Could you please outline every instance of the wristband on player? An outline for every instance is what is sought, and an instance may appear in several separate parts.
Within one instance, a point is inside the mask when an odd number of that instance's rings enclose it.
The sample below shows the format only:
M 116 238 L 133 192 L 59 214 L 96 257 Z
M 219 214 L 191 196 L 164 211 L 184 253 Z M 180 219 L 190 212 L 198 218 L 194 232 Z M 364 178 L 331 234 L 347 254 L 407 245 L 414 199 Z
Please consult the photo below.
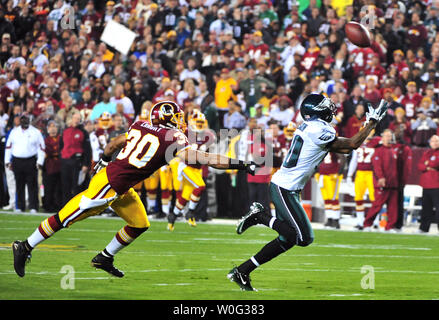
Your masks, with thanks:
M 238 160 L 238 163 L 232 163 L 232 159 L 230 159 L 229 162 L 229 169 L 245 170 L 248 165 L 248 164 L 241 160 Z
M 105 155 L 105 153 L 103 153 L 101 158 L 103 161 L 108 163 L 109 162 L 113 159 L 111 158 L 113 157 Z

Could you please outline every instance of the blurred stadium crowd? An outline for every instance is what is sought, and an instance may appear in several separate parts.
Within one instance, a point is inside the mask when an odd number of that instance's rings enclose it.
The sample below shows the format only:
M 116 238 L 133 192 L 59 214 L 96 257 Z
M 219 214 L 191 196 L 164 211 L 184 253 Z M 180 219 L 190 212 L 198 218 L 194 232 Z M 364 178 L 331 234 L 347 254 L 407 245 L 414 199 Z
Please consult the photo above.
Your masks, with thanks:
M 253 153 L 265 153 L 268 146 L 273 147 L 274 168 L 279 167 L 293 133 L 301 119 L 298 106 L 307 94 L 324 92 L 338 105 L 338 113 L 333 124 L 341 136 L 351 137 L 362 127 L 369 103 L 376 107 L 382 98 L 390 103 L 389 113 L 374 133 L 378 140 L 386 129 L 391 129 L 390 144 L 403 146 L 407 152 L 435 150 L 429 143 L 431 136 L 438 134 L 439 110 L 439 1 L 307 0 L 158 0 L 83 1 L 43 0 L 0 0 L 0 123 L 2 174 L 0 205 L 8 209 L 56 211 L 72 196 L 87 185 L 93 166 L 108 141 L 124 131 L 137 119 L 146 119 L 150 106 L 160 100 L 174 100 L 183 106 L 187 116 L 198 115 L 186 120 L 197 132 L 209 129 L 218 134 L 220 129 L 237 129 L 240 134 L 216 144 L 217 151 L 241 158 L 256 157 Z M 247 211 L 249 201 L 258 200 L 269 206 L 267 187 L 272 169 L 263 171 L 255 177 L 233 172 L 213 172 L 206 169 L 202 172 L 208 188 L 201 196 L 198 219 L 205 220 L 212 216 L 240 217 Z M 36 179 L 26 179 L 18 170 L 6 148 L 11 130 L 27 121 L 40 132 L 44 140 L 43 161 L 29 154 L 39 166 Z M 138 34 L 128 54 L 124 55 L 99 40 L 104 28 L 111 19 Z M 350 20 L 361 21 L 368 16 L 372 22 L 370 48 L 357 48 L 344 37 L 344 25 Z M 161 193 L 177 192 L 158 179 L 151 187 L 146 183 L 138 188 L 150 211 L 161 212 Z M 338 188 L 335 184 L 324 199 L 328 217 L 338 220 Z M 328 157 L 328 163 L 337 162 L 326 174 L 354 178 L 347 172 L 352 156 L 341 159 Z M 439 190 L 438 163 L 430 167 L 438 180 L 427 188 Z M 26 183 L 28 187 L 28 208 L 22 198 Z M 258 147 L 251 143 L 255 136 L 264 136 Z M 357 199 L 357 210 L 361 210 L 363 203 Z M 32 200 L 34 192 L 40 195 L 38 200 Z M 327 226 L 337 226 L 330 221 Z

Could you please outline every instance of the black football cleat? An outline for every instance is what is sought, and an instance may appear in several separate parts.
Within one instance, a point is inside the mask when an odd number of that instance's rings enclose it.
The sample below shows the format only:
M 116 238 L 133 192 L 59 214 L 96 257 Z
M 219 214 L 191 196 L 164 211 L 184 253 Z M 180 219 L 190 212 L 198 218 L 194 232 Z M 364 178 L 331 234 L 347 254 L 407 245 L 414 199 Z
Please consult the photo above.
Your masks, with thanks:
M 333 219 L 333 225 L 332 223 L 333 228 L 338 229 L 340 229 L 339 219 Z
M 94 257 L 91 262 L 91 266 L 97 268 L 97 269 L 101 269 L 116 277 L 122 278 L 125 274 L 120 270 L 119 270 L 113 265 L 114 259 L 113 257 L 107 257 L 105 256 L 101 253 L 100 253 Z
M 26 263 L 30 262 L 31 256 L 31 251 L 29 251 L 26 247 L 24 242 L 18 240 L 13 242 L 12 247 L 13 254 L 14 260 L 14 269 L 18 276 L 23 277 L 25 276 L 25 267 Z
M 251 281 L 250 276 L 239 271 L 237 267 L 235 267 L 227 274 L 227 277 L 230 281 L 234 282 L 244 291 L 258 291 L 251 286 Z
M 258 218 L 259 214 L 263 214 L 265 212 L 265 208 L 259 203 L 258 202 L 254 202 L 250 207 L 250 209 L 249 213 L 242 218 L 238 223 L 236 231 L 238 234 L 242 234 L 245 230 L 252 226 L 260 223 Z

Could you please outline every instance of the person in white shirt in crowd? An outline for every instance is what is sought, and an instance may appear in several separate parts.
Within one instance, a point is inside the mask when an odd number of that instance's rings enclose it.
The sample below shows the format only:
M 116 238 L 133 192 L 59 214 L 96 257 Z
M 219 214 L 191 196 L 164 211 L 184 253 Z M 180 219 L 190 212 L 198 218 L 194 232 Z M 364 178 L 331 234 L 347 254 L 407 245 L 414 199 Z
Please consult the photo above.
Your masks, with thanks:
M 6 68 L 4 69 L 8 70 L 12 69 L 15 64 L 24 66 L 26 64 L 26 60 L 21 56 L 20 55 L 20 48 L 18 45 L 14 45 L 11 50 L 11 55 L 6 62 L 5 66 Z
M 241 110 L 241 105 L 237 102 L 235 102 L 232 98 L 228 103 L 229 111 L 228 113 L 224 115 L 224 128 L 228 129 L 232 129 L 241 130 L 245 128 L 247 124 L 246 118 L 242 115 Z
M 17 199 L 16 203 L 18 211 L 22 212 L 26 210 L 25 189 L 27 185 L 29 197 L 29 207 L 31 213 L 36 213 L 39 207 L 38 192 L 38 171 L 43 167 L 45 156 L 45 146 L 44 139 L 40 131 L 34 127 L 30 125 L 29 117 L 24 113 L 20 118 L 20 126 L 14 128 L 11 132 L 6 143 L 5 158 L 5 164 L 7 168 L 11 169 L 14 173 L 16 184 L 16 195 Z
M 289 45 L 282 51 L 280 55 L 282 63 L 284 67 L 284 70 L 285 76 L 288 76 L 289 72 L 291 68 L 295 63 L 294 59 L 294 55 L 297 53 L 301 55 L 305 55 L 306 49 L 302 46 L 300 42 L 300 38 L 296 35 L 295 35 L 293 31 L 289 31 L 287 35 L 289 41 Z
M 123 113 L 129 116 L 132 117 L 134 116 L 134 107 L 132 102 L 130 98 L 124 95 L 124 89 L 122 84 L 118 83 L 115 88 L 115 94 L 114 96 L 110 98 L 110 102 L 114 103 L 117 106 L 119 103 L 123 105 Z
M 256 113 L 254 117 L 256 118 L 258 126 L 265 128 L 263 129 L 268 129 L 269 126 L 268 123 L 271 119 L 268 115 L 264 114 L 263 109 L 263 105 L 261 104 L 256 104 L 255 107 Z
M 88 76 L 94 75 L 97 78 L 101 78 L 102 76 L 105 72 L 106 71 L 105 66 L 102 59 L 102 52 L 97 52 L 94 61 L 89 64 L 88 69 Z
M 217 15 L 218 19 L 215 20 L 210 24 L 209 29 L 210 32 L 214 31 L 218 37 L 221 33 L 225 33 L 228 30 L 234 31 L 231 25 L 227 22 L 226 17 L 226 13 L 224 9 L 219 9 Z
M 196 70 L 196 58 L 194 57 L 189 57 L 186 62 L 187 66 L 181 73 L 179 78 L 180 82 L 182 82 L 187 79 L 193 79 L 198 84 L 203 80 L 203 76 L 197 68 Z
M 271 110 L 269 115 L 271 119 L 278 121 L 278 122 L 282 128 L 283 127 L 287 126 L 289 122 L 293 119 L 295 111 L 294 113 L 293 105 L 291 100 L 288 96 L 284 95 L 279 98 L 279 105 L 276 107 L 273 106 L 272 110 Z

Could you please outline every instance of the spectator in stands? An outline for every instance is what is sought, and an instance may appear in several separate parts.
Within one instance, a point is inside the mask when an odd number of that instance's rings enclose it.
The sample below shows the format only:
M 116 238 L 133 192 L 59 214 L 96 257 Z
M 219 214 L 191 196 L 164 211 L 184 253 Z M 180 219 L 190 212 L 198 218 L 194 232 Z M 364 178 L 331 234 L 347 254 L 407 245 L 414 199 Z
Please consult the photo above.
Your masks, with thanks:
M 416 110 L 420 104 L 422 99 L 422 95 L 417 92 L 417 87 L 415 82 L 413 81 L 409 81 L 406 86 L 407 90 L 407 93 L 403 98 L 401 102 L 405 109 L 407 119 L 412 120 L 416 115 Z
M 389 129 L 393 131 L 397 140 L 401 139 L 397 142 L 402 143 L 410 144 L 412 139 L 412 131 L 410 122 L 405 118 L 405 112 L 403 108 L 402 107 L 398 107 L 394 112 L 395 119 L 388 125 Z
M 46 212 L 56 212 L 61 208 L 62 196 L 61 173 L 60 141 L 58 125 L 55 121 L 51 120 L 47 126 L 47 132 L 48 134 L 44 140 L 46 149 L 45 148 L 46 158 L 44 164 L 43 178 L 44 192 L 44 196 L 43 205 Z
M 431 137 L 435 133 L 437 129 L 437 125 L 431 118 L 431 117 L 427 111 L 423 109 L 418 109 L 416 115 L 416 119 L 411 123 L 411 128 L 413 132 L 413 136 L 412 141 L 415 146 L 424 147 L 428 146 L 428 141 Z
M 261 203 L 266 208 L 268 208 L 270 203 L 268 187 L 271 177 L 271 164 L 265 159 L 271 159 L 270 153 L 270 147 L 264 137 L 264 130 L 260 127 L 258 127 L 251 132 L 250 139 L 249 153 L 251 158 L 257 163 L 262 165 L 262 167 L 258 169 L 255 176 L 247 175 L 249 201 L 249 205 L 256 201 Z
M 418 168 L 421 174 L 419 183 L 423 189 L 422 201 L 421 222 L 419 228 L 419 233 L 428 233 L 431 223 L 433 222 L 437 223 L 439 231 L 439 135 L 434 135 L 429 139 L 430 148 L 424 152 L 418 164 Z
M 361 104 L 358 104 L 355 109 L 355 115 L 351 116 L 346 125 L 344 129 L 344 135 L 349 138 L 350 137 L 354 136 L 361 128 L 366 120 L 365 117 L 366 110 L 365 105 Z
M 92 112 L 89 119 L 93 121 L 96 120 L 100 117 L 103 112 L 108 112 L 111 114 L 115 114 L 116 112 L 116 103 L 111 101 L 110 100 L 110 93 L 106 90 L 105 90 L 102 95 L 102 101 L 98 103 L 93 107 Z
M 232 99 L 230 99 L 228 103 L 228 113 L 224 115 L 224 120 L 223 127 L 227 129 L 233 129 L 240 130 L 245 128 L 246 124 L 246 118 L 242 115 L 241 106 L 238 102 L 236 102 Z
M 215 103 L 218 110 L 219 120 L 222 127 L 225 124 L 224 119 L 225 115 L 228 111 L 229 100 L 232 99 L 236 101 L 236 97 L 234 92 L 237 88 L 237 84 L 235 80 L 229 76 L 229 69 L 223 68 L 221 71 L 221 75 L 219 80 L 216 84 L 215 93 Z

